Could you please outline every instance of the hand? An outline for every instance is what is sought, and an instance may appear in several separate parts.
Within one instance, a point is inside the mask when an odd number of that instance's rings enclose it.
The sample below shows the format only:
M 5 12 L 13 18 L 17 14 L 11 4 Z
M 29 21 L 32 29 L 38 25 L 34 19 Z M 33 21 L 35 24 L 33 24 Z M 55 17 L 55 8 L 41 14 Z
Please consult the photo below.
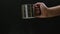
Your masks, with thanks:
M 48 16 L 47 12 L 48 10 L 47 11 L 48 7 L 44 4 L 45 3 L 39 2 L 35 4 L 34 4 L 33 8 L 35 8 L 36 12 L 37 15 L 38 15 L 40 11 L 39 12 L 39 8 L 41 11 L 41 15 L 37 16 L 36 16 L 34 17 L 41 18 L 47 18 Z

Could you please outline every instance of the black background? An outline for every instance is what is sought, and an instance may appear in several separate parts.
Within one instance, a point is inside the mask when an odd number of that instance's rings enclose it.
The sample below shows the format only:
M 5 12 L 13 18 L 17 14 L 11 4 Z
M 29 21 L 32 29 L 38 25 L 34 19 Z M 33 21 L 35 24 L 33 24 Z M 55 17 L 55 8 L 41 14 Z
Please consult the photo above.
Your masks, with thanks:
M 40 33 L 38 34 L 45 33 L 47 34 L 52 33 L 50 34 L 60 32 L 60 27 L 59 29 L 60 23 L 60 19 L 59 21 L 60 17 L 60 16 L 58 16 L 50 18 L 43 19 L 39 18 L 41 19 L 36 18 L 32 19 L 27 19 L 27 20 L 20 18 L 22 17 L 21 12 L 21 4 L 25 4 L 30 3 L 28 4 L 39 2 L 44 2 L 48 7 L 57 6 L 55 5 L 60 5 L 60 0 L 1 0 L 0 3 L 0 9 L 1 7 L 0 12 L 0 17 L 1 21 L 0 19 L 1 28 L 0 26 L 1 30 L 1 34 L 36 34 Z

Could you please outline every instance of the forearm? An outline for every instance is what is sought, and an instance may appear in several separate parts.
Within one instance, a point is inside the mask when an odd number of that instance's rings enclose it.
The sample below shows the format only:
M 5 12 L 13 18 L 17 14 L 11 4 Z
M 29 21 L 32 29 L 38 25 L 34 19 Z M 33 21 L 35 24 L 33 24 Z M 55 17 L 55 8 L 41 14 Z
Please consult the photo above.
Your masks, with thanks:
M 60 5 L 58 6 L 48 8 L 48 11 L 47 12 L 49 17 L 56 16 L 60 16 Z

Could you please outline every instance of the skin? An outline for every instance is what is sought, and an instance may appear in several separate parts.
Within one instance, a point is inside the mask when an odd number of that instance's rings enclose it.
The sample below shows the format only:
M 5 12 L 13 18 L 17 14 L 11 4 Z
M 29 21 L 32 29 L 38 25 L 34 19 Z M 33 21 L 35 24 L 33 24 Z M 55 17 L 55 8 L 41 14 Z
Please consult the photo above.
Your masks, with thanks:
M 37 7 L 36 8 L 37 12 L 36 10 L 36 14 L 40 13 L 39 12 L 39 8 L 41 9 L 41 15 L 37 16 L 34 17 L 41 18 L 47 18 L 51 17 L 60 16 L 60 5 L 52 7 L 47 7 L 44 3 L 40 2 L 38 2 L 34 4 L 33 8 Z M 41 6 L 39 7 L 37 6 Z

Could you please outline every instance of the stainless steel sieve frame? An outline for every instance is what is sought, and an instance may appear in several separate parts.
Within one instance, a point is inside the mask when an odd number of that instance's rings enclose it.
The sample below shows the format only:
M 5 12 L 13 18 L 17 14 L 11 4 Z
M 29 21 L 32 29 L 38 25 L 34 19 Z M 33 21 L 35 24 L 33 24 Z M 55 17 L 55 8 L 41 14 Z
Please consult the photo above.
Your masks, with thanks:
M 36 18 L 34 17 L 34 9 L 33 9 L 33 4 L 23 4 L 21 6 L 22 9 L 21 10 L 22 10 L 22 17 L 24 19 Z M 31 13 L 31 15 L 29 16 L 29 12 L 28 9 L 30 10 Z M 31 6 L 29 7 L 29 6 Z M 28 6 L 29 5 L 29 6 Z M 30 9 L 29 9 L 30 8 Z M 31 9 L 32 8 L 32 9 Z M 33 12 L 33 13 L 32 13 Z

